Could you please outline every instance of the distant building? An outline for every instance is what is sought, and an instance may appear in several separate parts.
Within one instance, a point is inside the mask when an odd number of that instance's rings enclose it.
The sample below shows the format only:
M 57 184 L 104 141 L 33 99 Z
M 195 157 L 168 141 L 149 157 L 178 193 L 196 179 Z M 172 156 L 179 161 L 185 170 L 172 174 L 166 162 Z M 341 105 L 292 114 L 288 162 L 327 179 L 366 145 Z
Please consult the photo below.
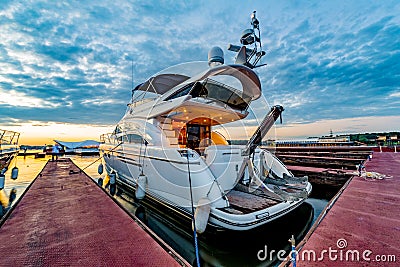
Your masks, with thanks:
M 387 136 L 385 135 L 378 135 L 376 139 L 376 143 L 379 145 L 383 146 L 386 142 L 387 140 Z
M 350 141 L 350 136 L 327 136 L 323 137 L 316 137 L 301 139 L 295 139 L 277 140 L 274 142 L 276 147 L 303 147 L 324 146 L 349 146 L 354 145 L 354 141 Z
M 375 140 L 380 141 L 386 142 L 387 138 L 387 136 L 385 135 L 383 136 L 377 136 L 377 139 Z
M 391 145 L 398 145 L 399 141 L 398 143 L 398 136 L 397 134 L 393 134 L 389 136 L 389 141 Z

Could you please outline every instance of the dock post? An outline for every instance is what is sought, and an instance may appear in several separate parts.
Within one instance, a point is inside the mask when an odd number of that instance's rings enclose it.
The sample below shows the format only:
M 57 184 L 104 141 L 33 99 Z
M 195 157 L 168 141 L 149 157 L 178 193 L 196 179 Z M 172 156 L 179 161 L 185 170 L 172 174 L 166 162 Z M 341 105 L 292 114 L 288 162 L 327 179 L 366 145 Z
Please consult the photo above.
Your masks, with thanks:
M 291 258 L 290 256 L 292 263 L 292 267 L 296 267 L 296 260 L 297 254 L 295 242 L 294 235 L 292 235 L 292 237 L 288 240 L 291 244 Z

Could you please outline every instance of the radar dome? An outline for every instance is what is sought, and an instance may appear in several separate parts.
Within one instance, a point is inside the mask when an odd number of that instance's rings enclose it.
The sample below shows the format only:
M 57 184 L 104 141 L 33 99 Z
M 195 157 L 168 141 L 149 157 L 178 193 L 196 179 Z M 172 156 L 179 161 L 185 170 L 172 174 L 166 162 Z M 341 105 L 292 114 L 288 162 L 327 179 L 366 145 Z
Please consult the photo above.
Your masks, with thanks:
M 211 68 L 212 67 L 224 64 L 224 55 L 223 50 L 219 47 L 212 47 L 208 53 L 208 64 Z

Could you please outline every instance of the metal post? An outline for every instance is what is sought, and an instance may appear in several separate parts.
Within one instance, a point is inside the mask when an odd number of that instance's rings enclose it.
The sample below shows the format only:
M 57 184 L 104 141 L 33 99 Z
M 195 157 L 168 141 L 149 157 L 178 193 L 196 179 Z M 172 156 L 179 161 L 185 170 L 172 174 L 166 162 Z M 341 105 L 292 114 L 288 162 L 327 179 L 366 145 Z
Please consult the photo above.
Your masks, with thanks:
M 296 251 L 294 235 L 292 235 L 292 237 L 288 240 L 291 244 L 291 256 L 292 266 L 295 267 L 296 267 L 296 263 L 297 251 Z

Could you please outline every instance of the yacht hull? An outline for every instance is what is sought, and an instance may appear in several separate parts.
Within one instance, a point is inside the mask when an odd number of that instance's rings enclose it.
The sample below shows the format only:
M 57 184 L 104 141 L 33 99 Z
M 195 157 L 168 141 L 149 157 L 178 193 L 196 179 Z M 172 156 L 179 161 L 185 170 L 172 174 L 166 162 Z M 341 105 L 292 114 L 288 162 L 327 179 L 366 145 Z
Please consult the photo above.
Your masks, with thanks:
M 117 184 L 133 194 L 137 188 L 137 178 L 143 172 L 147 177 L 147 183 L 144 202 L 147 202 L 166 213 L 174 214 L 184 220 L 191 221 L 191 204 L 189 199 L 188 162 L 183 159 L 179 160 L 171 157 L 162 157 L 153 152 L 158 150 L 147 149 L 146 156 L 140 156 L 140 148 L 129 149 L 125 148 L 112 152 L 109 146 L 105 151 L 101 145 L 100 149 L 103 154 L 103 161 L 108 174 L 115 172 Z M 251 193 L 232 189 L 225 197 L 217 198 L 211 203 L 211 211 L 209 217 L 207 229 L 211 228 L 215 231 L 231 230 L 238 231 L 250 230 L 273 221 L 297 208 L 306 198 L 301 198 L 295 201 L 277 201 L 254 195 Z M 197 183 L 194 190 L 196 196 L 205 196 L 210 189 L 210 185 L 213 181 L 211 171 L 200 158 L 189 162 L 189 169 L 192 173 L 192 179 L 196 181 L 209 179 L 210 182 L 202 184 Z M 311 193 L 311 185 L 307 184 L 307 191 Z M 195 208 L 199 197 L 195 198 L 194 204 Z

